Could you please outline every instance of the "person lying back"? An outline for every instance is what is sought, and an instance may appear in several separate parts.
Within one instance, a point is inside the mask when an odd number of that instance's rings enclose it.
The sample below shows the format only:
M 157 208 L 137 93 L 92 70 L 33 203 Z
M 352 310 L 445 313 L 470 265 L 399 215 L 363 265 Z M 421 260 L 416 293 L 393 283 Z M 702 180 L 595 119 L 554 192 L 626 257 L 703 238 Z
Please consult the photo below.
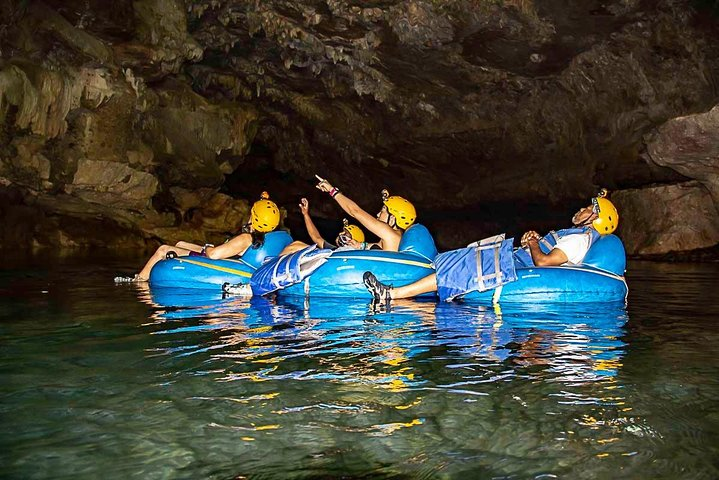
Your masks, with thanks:
M 573 229 L 557 232 L 560 234 L 556 244 L 547 254 L 540 249 L 541 236 L 535 231 L 528 231 L 521 238 L 521 246 L 528 249 L 531 261 L 534 266 L 580 265 L 594 240 L 600 236 L 613 233 L 618 225 L 619 215 L 613 203 L 606 198 L 607 191 L 603 189 L 597 197 L 592 198 L 592 203 L 576 212 L 572 218 Z M 377 301 L 388 301 L 392 299 L 409 298 L 426 293 L 438 291 L 438 284 L 442 284 L 441 276 L 452 272 L 441 272 L 442 256 L 480 256 L 478 248 L 468 247 L 440 254 L 435 261 L 437 273 L 431 274 L 411 284 L 395 288 L 382 283 L 370 272 L 364 272 L 363 279 L 366 287 Z M 463 263 L 454 261 L 455 265 Z
M 201 246 L 190 242 L 180 241 L 173 246 L 169 245 L 161 245 L 148 260 L 139 273 L 131 277 L 115 277 L 115 283 L 138 282 L 145 282 L 149 280 L 152 269 L 158 262 L 167 258 L 168 253 L 172 252 L 177 256 L 201 255 L 213 259 L 223 259 L 244 254 L 249 247 L 254 246 L 260 247 L 264 241 L 264 234 L 273 231 L 280 223 L 280 211 L 276 204 L 270 200 L 268 192 L 262 192 L 261 199 L 253 204 L 248 222 L 242 228 L 242 232 L 221 245 L 217 246 L 209 245 Z

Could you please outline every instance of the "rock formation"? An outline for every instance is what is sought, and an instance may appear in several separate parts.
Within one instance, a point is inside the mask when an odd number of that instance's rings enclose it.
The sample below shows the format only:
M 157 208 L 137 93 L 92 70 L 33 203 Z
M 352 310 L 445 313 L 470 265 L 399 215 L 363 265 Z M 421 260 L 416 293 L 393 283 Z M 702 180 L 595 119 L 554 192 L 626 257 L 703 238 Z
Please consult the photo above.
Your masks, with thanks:
M 717 202 L 715 106 L 719 103 L 719 21 L 712 3 L 684 0 L 555 2 L 551 0 L 392 0 L 374 3 L 348 0 L 212 0 L 22 1 L 0 0 L 0 189 L 1 245 L 134 247 L 181 238 L 215 242 L 237 229 L 258 192 L 268 189 L 283 207 L 294 210 L 298 196 L 309 194 L 315 214 L 329 219 L 342 216 L 333 204 L 312 190 L 313 173 L 321 173 L 370 210 L 378 208 L 380 188 L 412 198 L 425 222 L 438 231 L 441 247 L 455 247 L 477 235 L 557 225 L 601 186 L 623 191 L 622 236 L 634 232 L 643 221 L 639 207 L 659 195 L 690 201 L 708 213 L 707 196 Z M 632 253 L 657 253 L 711 244 L 715 232 L 699 218 L 681 217 L 686 232 L 701 224 L 700 241 L 659 240 L 654 231 L 630 241 Z

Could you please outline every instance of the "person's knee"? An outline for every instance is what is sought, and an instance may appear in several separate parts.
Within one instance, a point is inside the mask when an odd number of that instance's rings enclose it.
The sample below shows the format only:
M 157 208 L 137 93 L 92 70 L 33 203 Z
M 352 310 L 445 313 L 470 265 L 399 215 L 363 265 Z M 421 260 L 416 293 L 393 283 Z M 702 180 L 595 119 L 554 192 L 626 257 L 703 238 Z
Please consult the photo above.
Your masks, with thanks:
M 207 248 L 205 251 L 205 255 L 210 259 L 222 259 L 222 255 L 214 248 Z

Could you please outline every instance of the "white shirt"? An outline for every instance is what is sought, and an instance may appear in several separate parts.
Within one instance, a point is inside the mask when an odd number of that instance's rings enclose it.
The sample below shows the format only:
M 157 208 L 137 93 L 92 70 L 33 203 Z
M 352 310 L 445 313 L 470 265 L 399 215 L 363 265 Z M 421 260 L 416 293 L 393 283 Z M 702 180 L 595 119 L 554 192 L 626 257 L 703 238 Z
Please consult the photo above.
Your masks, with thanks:
M 565 236 L 559 239 L 553 249 L 559 248 L 567 257 L 569 261 L 562 265 L 577 265 L 581 264 L 590 247 L 590 240 L 591 238 L 589 233 L 579 233 Z

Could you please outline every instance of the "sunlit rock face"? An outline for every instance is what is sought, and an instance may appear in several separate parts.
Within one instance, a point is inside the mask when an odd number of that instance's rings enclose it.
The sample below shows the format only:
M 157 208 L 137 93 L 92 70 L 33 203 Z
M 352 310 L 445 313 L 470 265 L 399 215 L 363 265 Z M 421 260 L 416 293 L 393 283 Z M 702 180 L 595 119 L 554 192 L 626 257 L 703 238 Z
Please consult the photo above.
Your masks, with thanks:
M 190 235 L 195 240 L 212 240 L 236 229 L 248 205 L 264 189 L 292 212 L 300 196 L 309 195 L 315 214 L 331 219 L 342 216 L 334 204 L 313 190 L 313 174 L 320 173 L 369 210 L 379 209 L 381 187 L 411 199 L 446 249 L 504 229 L 515 235 L 525 228 L 558 227 L 601 186 L 619 190 L 699 180 L 698 186 L 711 190 L 716 181 L 695 174 L 692 159 L 671 163 L 666 149 L 652 140 L 671 119 L 709 112 L 719 101 L 719 33 L 717 19 L 688 1 L 452 1 L 208 1 L 153 0 L 12 2 L 0 0 L 0 137 L 0 180 L 17 207 L 3 206 L 5 215 L 22 218 L 15 209 L 30 209 L 56 229 L 67 218 L 107 222 L 128 233 L 117 246 Z M 32 238 L 39 244 L 47 243 L 31 228 L 18 227 L 0 243 Z M 230 219 L 216 210 L 231 197 L 246 199 Z M 65 235 L 65 244 L 82 243 L 93 236 Z M 687 128 L 687 146 L 695 131 Z

